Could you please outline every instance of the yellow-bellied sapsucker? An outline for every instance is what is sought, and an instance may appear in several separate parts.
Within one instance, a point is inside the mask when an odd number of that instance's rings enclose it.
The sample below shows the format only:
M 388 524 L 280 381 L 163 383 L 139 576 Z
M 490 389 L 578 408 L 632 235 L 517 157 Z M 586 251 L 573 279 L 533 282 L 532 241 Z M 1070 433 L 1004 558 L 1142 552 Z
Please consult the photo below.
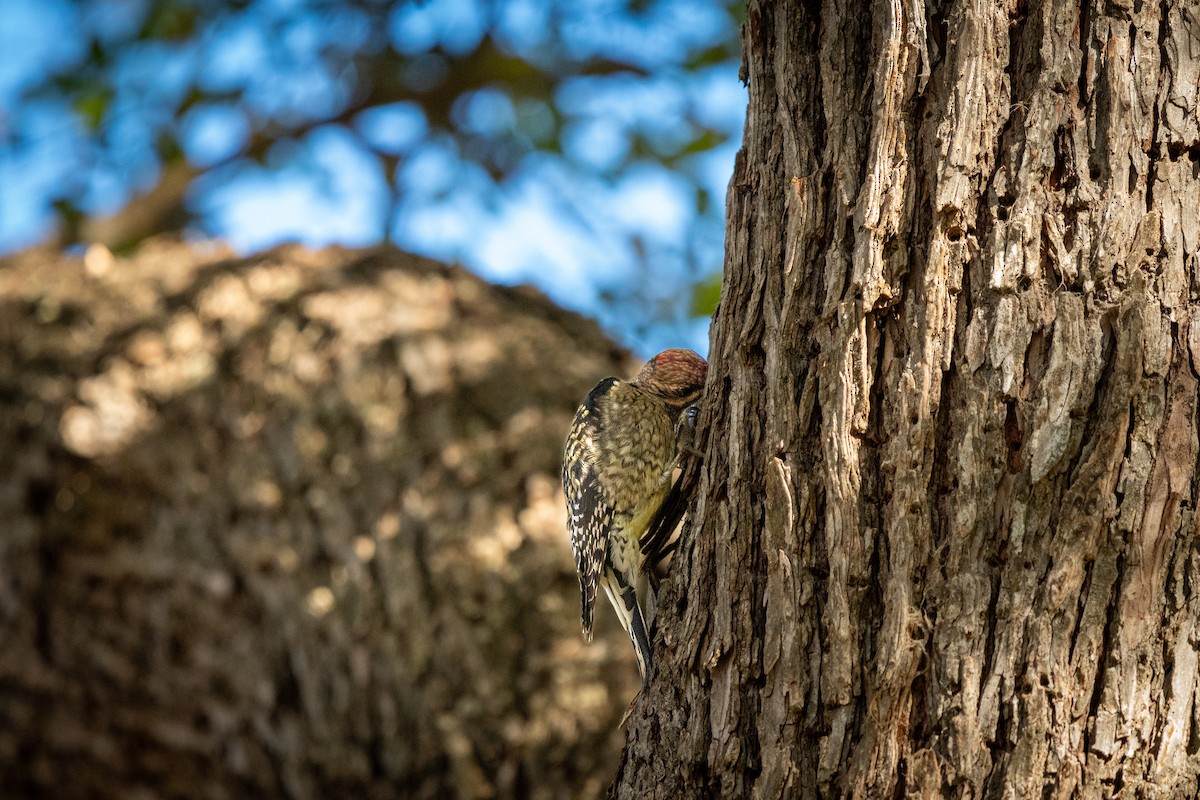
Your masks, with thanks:
M 568 527 L 582 592 L 582 622 L 585 635 L 591 640 L 594 608 L 598 586 L 603 586 L 632 644 L 644 686 L 651 667 L 651 630 L 654 599 L 649 584 L 649 568 L 656 560 L 645 538 L 668 492 L 681 447 L 689 447 L 693 407 L 701 395 L 707 374 L 707 362 L 692 350 L 668 349 L 648 360 L 631 382 L 608 378 L 598 384 L 578 409 L 566 441 L 562 477 L 568 512 Z

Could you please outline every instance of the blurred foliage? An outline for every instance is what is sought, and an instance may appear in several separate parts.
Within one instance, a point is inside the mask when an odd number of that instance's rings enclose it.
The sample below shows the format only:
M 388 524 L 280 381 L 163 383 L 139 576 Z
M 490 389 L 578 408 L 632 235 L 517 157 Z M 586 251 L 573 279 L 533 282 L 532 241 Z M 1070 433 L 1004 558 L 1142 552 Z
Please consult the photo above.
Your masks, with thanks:
M 326 169 L 313 156 L 314 137 L 336 133 L 372 164 L 384 199 L 375 208 L 378 235 L 411 247 L 403 231 L 415 203 L 435 204 L 465 190 L 477 204 L 494 208 L 514 185 L 533 172 L 549 176 L 567 215 L 586 230 L 608 225 L 588 208 L 593 186 L 613 186 L 637 170 L 664 169 L 695 199 L 688 230 L 665 248 L 631 223 L 619 231 L 632 260 L 641 264 L 637 278 L 620 277 L 597 287 L 601 303 L 656 305 L 685 314 L 711 308 L 711 274 L 719 269 L 724 182 L 713 180 L 710 155 L 735 145 L 740 131 L 711 102 L 712 87 L 735 83 L 742 5 L 735 0 L 434 0 L 422 3 L 374 0 L 78 0 L 53 65 L 22 89 L 21 112 L 52 108 L 74 119 L 68 150 L 72 165 L 44 199 L 55 210 L 61 243 L 94 239 L 125 248 L 154 233 L 184 228 L 214 234 L 214 192 L 240 178 L 297 169 Z M 45 135 L 45 124 L 23 124 L 21 114 L 0 115 L 2 145 L 18 153 Z M 671 259 L 684 265 L 665 281 L 657 269 Z M 430 153 L 449 170 L 429 168 Z
M 721 281 L 720 274 L 703 279 L 694 286 L 692 297 L 691 314 L 698 317 L 702 316 L 707 317 L 714 315 L 718 307 L 720 297 Z

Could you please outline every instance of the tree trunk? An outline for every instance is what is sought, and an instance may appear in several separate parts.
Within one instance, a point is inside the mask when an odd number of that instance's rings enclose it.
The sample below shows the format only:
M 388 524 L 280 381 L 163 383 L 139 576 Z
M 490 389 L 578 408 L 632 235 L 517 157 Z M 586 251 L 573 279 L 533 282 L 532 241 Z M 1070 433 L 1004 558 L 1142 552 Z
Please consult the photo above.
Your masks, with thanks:
M 616 797 L 1196 797 L 1200 760 L 1197 647 L 1200 642 L 1200 548 L 1197 535 L 1197 359 L 1200 355 L 1200 11 L 1193 0 L 975 3 L 889 2 L 752 2 L 743 31 L 749 104 L 745 143 L 729 189 L 726 272 L 699 432 L 705 456 L 691 520 L 660 607 L 656 675 L 634 707 Z
M 310 252 L 290 247 L 245 260 L 153 241 L 126 261 L 92 249 L 84 261 L 39 251 L 0 262 L 0 796 L 6 798 L 222 798 L 241 797 L 586 798 L 602 792 L 620 755 L 619 721 L 639 682 L 627 641 L 615 620 L 602 620 L 591 648 L 579 634 L 578 591 L 557 478 L 563 437 L 577 403 L 601 376 L 628 374 L 632 366 L 591 324 L 555 308 L 533 291 L 492 287 L 472 276 L 391 250 Z

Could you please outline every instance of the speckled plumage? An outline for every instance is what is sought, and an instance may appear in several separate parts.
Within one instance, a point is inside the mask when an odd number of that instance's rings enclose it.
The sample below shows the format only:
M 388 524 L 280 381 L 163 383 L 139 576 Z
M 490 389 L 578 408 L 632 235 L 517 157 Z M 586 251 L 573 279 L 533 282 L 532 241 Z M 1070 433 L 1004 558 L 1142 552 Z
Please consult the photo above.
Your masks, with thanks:
M 580 581 L 583 630 L 590 640 L 597 589 L 603 586 L 632 643 L 644 683 L 651 667 L 650 636 L 653 603 L 641 541 L 669 490 L 679 450 L 678 433 L 681 414 L 699 399 L 707 373 L 706 361 L 690 350 L 673 349 L 660 353 L 646 363 L 632 382 L 608 378 L 598 384 L 578 409 L 566 442 L 562 476 L 568 511 L 568 528 Z

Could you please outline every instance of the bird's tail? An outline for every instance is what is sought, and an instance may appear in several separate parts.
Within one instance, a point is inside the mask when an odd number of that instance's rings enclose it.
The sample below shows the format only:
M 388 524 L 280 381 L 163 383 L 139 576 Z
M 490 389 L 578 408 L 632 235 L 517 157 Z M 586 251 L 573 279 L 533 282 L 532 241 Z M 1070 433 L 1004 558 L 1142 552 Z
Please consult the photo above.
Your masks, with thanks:
M 643 687 L 647 684 L 652 666 L 652 652 L 648 625 L 638 602 L 637 593 L 634 586 L 627 583 L 614 571 L 608 570 L 603 582 L 604 587 L 624 629 L 630 637 L 642 682 Z

